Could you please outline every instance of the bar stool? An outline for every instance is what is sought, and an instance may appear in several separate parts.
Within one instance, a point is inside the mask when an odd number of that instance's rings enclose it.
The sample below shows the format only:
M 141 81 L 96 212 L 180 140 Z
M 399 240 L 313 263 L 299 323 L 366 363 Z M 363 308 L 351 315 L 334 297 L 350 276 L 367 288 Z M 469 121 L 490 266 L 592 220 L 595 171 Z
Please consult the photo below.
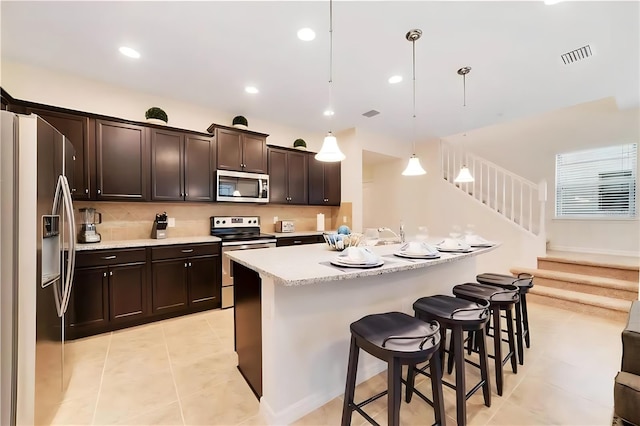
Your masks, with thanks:
M 519 273 L 517 277 L 511 275 L 491 273 L 483 273 L 476 276 L 476 280 L 480 283 L 503 288 L 510 285 L 515 285 L 519 290 L 519 302 L 515 305 L 516 313 L 516 330 L 518 353 L 518 357 L 520 365 L 524 365 L 524 354 L 523 341 L 528 349 L 530 346 L 530 336 L 527 306 L 526 295 L 533 286 L 533 275 L 526 273 Z
M 357 411 L 372 424 L 378 425 L 361 407 L 387 394 L 388 400 L 388 426 L 398 426 L 400 419 L 402 365 L 414 365 L 431 360 L 430 366 L 433 401 L 426 401 L 433 407 L 436 425 L 446 425 L 442 387 L 442 373 L 439 349 L 440 343 L 440 325 L 436 322 L 428 323 L 400 312 L 392 312 L 365 316 L 350 325 L 351 339 L 341 426 L 350 426 L 353 410 Z M 388 389 L 360 403 L 355 403 L 353 399 L 355 390 L 358 359 L 360 348 L 378 359 L 388 362 Z
M 489 319 L 489 301 L 484 301 L 477 303 L 445 295 L 436 295 L 421 298 L 414 302 L 413 307 L 416 317 L 425 321 L 436 321 L 440 324 L 441 342 L 440 349 L 442 361 L 445 350 L 445 338 L 447 329 L 451 330 L 451 346 L 449 350 L 449 365 L 452 371 L 454 358 L 456 369 L 455 386 L 443 380 L 443 384 L 456 390 L 456 407 L 457 425 L 462 426 L 466 424 L 466 400 L 482 387 L 485 404 L 488 408 L 491 404 L 491 397 L 485 329 Z M 465 331 L 477 331 L 476 339 L 479 350 L 479 365 L 464 358 L 464 340 L 463 336 Z M 480 369 L 482 379 L 466 394 L 465 375 L 465 362 L 469 363 Z M 410 402 L 414 391 L 414 382 L 416 373 L 428 376 L 422 369 L 418 369 L 415 365 L 410 365 L 407 374 L 406 402 Z M 423 396 L 416 391 L 417 395 Z
M 490 304 L 490 309 L 493 320 L 493 335 L 489 335 L 494 339 L 494 355 L 489 357 L 494 358 L 496 377 L 496 386 L 498 395 L 502 396 L 503 386 L 503 366 L 507 361 L 511 360 L 512 372 L 517 375 L 517 353 L 515 347 L 515 335 L 513 325 L 513 311 L 515 304 L 519 299 L 519 291 L 516 286 L 512 286 L 502 289 L 489 285 L 474 283 L 465 283 L 453 287 L 453 294 L 457 297 L 476 302 L 488 301 Z M 503 359 L 502 354 L 502 344 L 501 311 L 505 312 L 507 320 L 507 332 L 509 347 L 509 351 Z

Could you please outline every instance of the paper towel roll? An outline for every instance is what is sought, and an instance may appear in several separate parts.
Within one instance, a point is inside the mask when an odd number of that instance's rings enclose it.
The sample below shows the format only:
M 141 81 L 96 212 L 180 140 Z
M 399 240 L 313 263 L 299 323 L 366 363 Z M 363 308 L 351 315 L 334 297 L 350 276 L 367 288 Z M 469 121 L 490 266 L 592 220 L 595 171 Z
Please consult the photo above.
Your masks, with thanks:
M 320 213 L 318 214 L 317 215 L 317 231 L 324 231 L 325 229 L 325 219 L 324 214 Z

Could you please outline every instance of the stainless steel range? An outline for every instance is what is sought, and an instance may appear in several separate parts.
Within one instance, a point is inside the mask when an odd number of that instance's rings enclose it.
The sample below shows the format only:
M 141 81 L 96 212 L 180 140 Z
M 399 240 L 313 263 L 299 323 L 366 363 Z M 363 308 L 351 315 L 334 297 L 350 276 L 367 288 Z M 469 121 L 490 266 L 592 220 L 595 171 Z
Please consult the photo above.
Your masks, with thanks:
M 253 216 L 228 216 L 220 217 L 210 216 L 211 230 L 211 235 L 221 238 L 222 242 L 222 284 L 221 307 L 228 308 L 234 306 L 233 272 L 230 259 L 224 254 L 229 251 L 276 247 L 276 239 L 274 235 L 260 233 L 260 218 Z

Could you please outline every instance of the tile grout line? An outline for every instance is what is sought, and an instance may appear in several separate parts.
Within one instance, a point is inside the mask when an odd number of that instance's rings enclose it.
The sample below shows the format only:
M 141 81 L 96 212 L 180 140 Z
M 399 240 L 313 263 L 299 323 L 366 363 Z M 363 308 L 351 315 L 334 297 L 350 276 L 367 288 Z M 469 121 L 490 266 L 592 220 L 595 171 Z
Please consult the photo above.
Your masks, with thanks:
M 183 426 L 187 424 L 186 423 L 184 416 L 180 395 L 177 386 L 173 369 L 173 364 L 172 366 L 171 357 L 168 348 L 164 326 L 162 326 L 163 341 L 164 341 L 166 353 L 168 358 L 172 381 L 175 390 L 180 411 Z
M 97 409 L 100 397 L 104 379 L 106 369 L 107 361 L 110 350 L 110 348 L 112 341 L 113 332 L 109 332 L 109 340 L 106 351 L 102 370 L 98 390 L 94 407 L 92 419 L 91 424 L 94 425 L 96 420 Z

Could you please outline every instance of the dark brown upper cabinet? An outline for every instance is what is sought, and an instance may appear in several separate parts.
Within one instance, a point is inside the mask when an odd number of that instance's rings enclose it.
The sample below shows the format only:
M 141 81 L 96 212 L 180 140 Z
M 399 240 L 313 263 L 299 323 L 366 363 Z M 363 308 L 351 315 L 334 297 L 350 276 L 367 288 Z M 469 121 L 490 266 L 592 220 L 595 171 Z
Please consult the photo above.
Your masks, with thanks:
M 239 130 L 234 128 L 212 124 L 208 129 L 209 133 L 214 133 L 217 141 L 217 168 L 221 170 L 228 170 L 261 173 L 267 173 L 268 165 L 266 139 L 268 135 L 255 132 Z
M 297 151 L 269 147 L 268 151 L 269 165 L 270 203 L 291 204 L 308 204 L 308 154 Z
M 341 162 L 321 162 L 310 156 L 309 161 L 309 205 L 322 205 L 339 206 L 341 202 Z
M 163 129 L 151 128 L 151 184 L 152 194 L 151 199 L 155 201 L 214 201 L 215 142 L 211 137 L 201 136 Z
M 89 143 L 90 119 L 84 116 L 35 108 L 27 108 L 26 112 L 36 114 L 42 118 L 50 124 L 66 137 L 72 144 L 75 150 L 75 159 L 72 172 L 73 182 L 70 181 L 72 194 L 74 200 L 89 200 L 92 194 L 90 180 L 90 173 L 94 171 L 90 159 Z
M 148 200 L 149 150 L 147 139 L 147 127 L 103 120 L 96 120 L 96 156 L 97 200 L 112 200 L 143 201 Z

